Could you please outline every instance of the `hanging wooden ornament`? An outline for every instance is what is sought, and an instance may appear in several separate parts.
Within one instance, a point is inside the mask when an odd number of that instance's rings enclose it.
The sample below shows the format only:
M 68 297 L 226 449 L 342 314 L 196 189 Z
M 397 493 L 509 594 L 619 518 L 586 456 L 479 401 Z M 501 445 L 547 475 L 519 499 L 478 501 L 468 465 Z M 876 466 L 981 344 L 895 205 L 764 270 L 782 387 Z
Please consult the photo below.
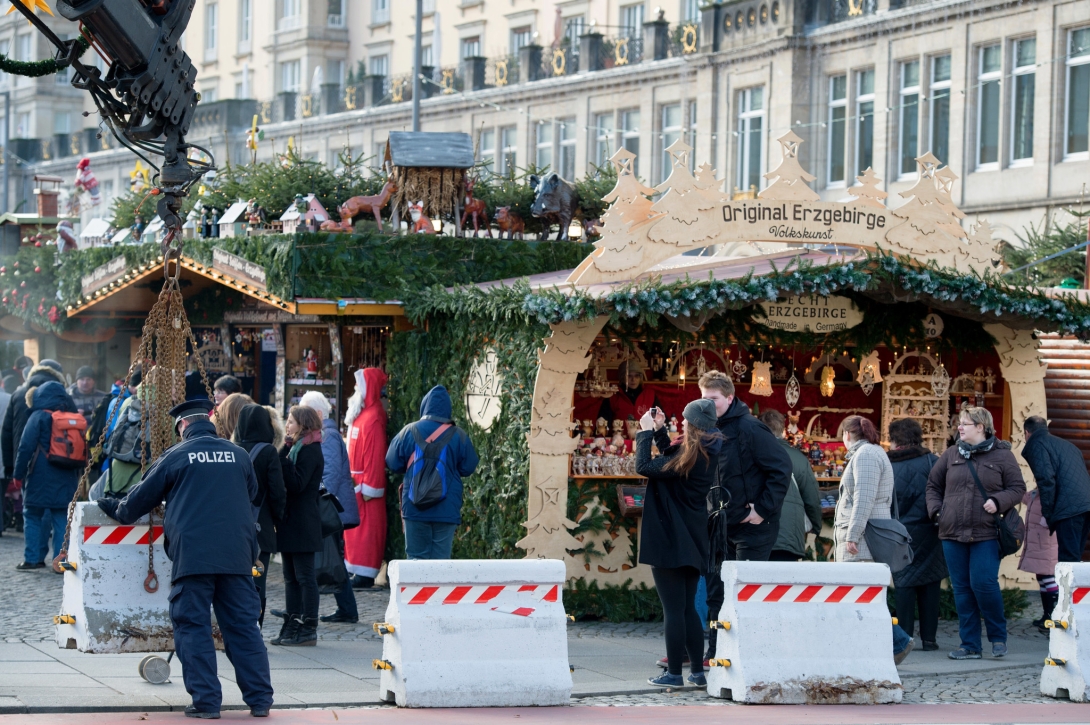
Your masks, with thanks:
M 739 359 L 735 360 L 731 367 L 730 371 L 736 381 L 740 382 L 742 377 L 744 376 L 748 369 L 748 367 L 741 361 L 741 353 L 739 350 Z
M 857 381 L 865 395 L 868 396 L 873 392 L 875 385 L 882 382 L 880 370 L 880 361 L 877 351 L 872 351 L 860 361 Z
M 771 362 L 758 361 L 754 363 L 751 386 L 749 392 L 755 395 L 768 397 L 774 393 L 771 384 Z
M 934 397 L 943 398 L 948 395 L 951 383 L 951 379 L 949 374 L 942 363 L 933 371 L 931 378 L 932 394 Z
M 835 370 L 833 366 L 828 364 L 823 368 L 822 375 L 822 379 L 819 388 L 821 395 L 825 397 L 831 397 L 835 390 Z
M 801 394 L 800 384 L 793 371 L 791 376 L 787 382 L 785 392 L 785 397 L 789 408 L 794 408 L 798 402 Z

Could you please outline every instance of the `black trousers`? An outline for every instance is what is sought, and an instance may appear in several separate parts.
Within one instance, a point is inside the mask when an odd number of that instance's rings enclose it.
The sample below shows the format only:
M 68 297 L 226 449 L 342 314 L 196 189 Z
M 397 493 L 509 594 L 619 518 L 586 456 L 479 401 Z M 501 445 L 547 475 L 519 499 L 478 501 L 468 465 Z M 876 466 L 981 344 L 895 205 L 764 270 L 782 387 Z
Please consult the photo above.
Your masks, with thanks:
M 1090 529 L 1090 513 L 1084 513 L 1076 516 L 1064 519 L 1055 523 L 1055 531 L 1058 545 L 1058 562 L 1081 562 Z
M 319 611 L 319 593 L 314 562 L 315 556 L 314 552 L 296 553 L 282 552 L 285 587 L 285 603 L 287 613 L 317 619 Z
M 895 606 L 898 625 L 910 637 L 914 636 L 915 614 L 917 606 L 919 610 L 920 636 L 922 641 L 935 642 L 939 616 L 939 608 L 941 581 L 936 581 L 928 584 L 916 586 L 896 586 L 895 591 Z
M 663 568 L 652 567 L 652 573 L 658 594 L 664 610 L 665 639 L 669 674 L 682 675 L 682 663 L 685 653 L 689 655 L 691 672 L 702 672 L 703 627 L 695 607 L 695 599 L 701 573 L 695 567 Z
M 727 526 L 728 546 L 726 560 L 745 561 L 768 561 L 779 532 L 779 521 L 772 522 L 766 521 L 758 525 L 740 523 Z M 718 619 L 719 613 L 725 598 L 724 585 L 721 578 L 721 562 L 716 562 L 715 570 L 706 575 L 707 600 L 709 620 L 714 621 Z M 708 647 L 705 659 L 715 658 L 717 630 L 711 629 L 708 636 Z

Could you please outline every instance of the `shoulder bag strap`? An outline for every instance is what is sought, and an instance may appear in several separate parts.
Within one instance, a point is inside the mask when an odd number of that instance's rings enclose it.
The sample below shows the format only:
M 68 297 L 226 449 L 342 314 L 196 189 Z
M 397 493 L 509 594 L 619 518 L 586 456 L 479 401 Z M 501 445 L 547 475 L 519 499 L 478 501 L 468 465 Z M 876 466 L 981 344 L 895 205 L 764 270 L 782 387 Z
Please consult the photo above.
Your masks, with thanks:
M 966 459 L 966 462 L 975 482 L 976 485 L 985 503 L 991 498 L 983 487 L 977 472 L 974 462 L 970 459 Z M 997 512 L 992 516 L 995 516 L 997 528 L 1000 522 L 1000 515 L 997 506 Z

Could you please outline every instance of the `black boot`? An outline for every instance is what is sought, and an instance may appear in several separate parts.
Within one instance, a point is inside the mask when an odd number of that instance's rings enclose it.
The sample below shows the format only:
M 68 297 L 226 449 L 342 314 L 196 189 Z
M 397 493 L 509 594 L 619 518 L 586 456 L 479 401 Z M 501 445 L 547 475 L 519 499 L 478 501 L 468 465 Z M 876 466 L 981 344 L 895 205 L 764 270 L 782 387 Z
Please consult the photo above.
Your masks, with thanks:
M 284 618 L 284 623 L 279 634 L 271 643 L 274 645 L 284 645 L 289 643 L 296 635 L 302 620 L 299 616 L 294 615 L 290 615 Z
M 260 604 L 259 625 L 259 629 L 263 627 L 263 623 L 265 615 L 266 609 L 266 598 L 261 598 Z
M 1046 620 L 1051 619 L 1053 611 L 1058 603 L 1058 592 L 1047 592 L 1040 592 L 1043 613 L 1041 618 L 1032 622 L 1043 634 L 1049 634 L 1049 630 L 1045 628 L 1044 623 Z
M 315 617 L 299 617 L 297 616 L 292 619 L 299 624 L 290 639 L 286 638 L 279 643 L 285 646 L 316 646 L 318 619 Z

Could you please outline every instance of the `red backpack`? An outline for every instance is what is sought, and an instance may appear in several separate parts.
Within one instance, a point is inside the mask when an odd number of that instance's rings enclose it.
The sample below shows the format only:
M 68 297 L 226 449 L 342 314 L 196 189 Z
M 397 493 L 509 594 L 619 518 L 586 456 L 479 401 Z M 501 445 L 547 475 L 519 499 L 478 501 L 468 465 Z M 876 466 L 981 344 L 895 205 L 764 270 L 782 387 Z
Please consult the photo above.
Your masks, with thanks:
M 61 468 L 82 468 L 87 462 L 87 446 L 85 438 L 87 422 L 82 414 L 59 411 L 51 412 L 52 422 L 50 437 L 50 444 L 47 454 L 47 459 L 51 464 Z

